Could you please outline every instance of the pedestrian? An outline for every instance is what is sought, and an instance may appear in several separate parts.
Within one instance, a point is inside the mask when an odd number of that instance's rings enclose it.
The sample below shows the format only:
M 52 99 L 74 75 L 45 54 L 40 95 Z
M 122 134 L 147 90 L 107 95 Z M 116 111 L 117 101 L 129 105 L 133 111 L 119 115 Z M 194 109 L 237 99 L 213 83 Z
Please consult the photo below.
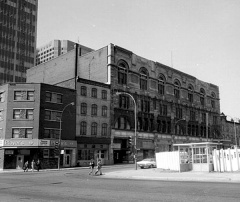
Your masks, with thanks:
M 34 158 L 31 163 L 32 171 L 33 173 L 35 164 Z
M 89 172 L 89 175 L 93 174 L 95 165 L 95 163 L 93 159 L 92 158 L 89 164 L 89 168 L 92 170 Z
M 24 172 L 28 172 L 28 161 L 26 161 L 23 167 Z
M 102 163 L 100 158 L 97 163 L 97 169 L 95 173 L 95 176 L 99 171 L 100 175 L 102 175 L 102 170 L 101 169 L 102 167 Z
M 36 163 L 36 167 L 38 172 L 39 172 L 40 166 L 40 160 L 38 159 Z

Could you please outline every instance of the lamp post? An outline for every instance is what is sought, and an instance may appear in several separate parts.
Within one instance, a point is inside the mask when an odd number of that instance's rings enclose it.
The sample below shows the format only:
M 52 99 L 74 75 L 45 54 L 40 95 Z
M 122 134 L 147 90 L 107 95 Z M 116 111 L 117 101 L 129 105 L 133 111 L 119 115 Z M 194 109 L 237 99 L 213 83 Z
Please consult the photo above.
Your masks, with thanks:
M 58 144 L 59 149 L 57 150 L 59 150 L 58 159 L 58 171 L 60 168 L 60 160 L 61 146 L 61 137 L 62 131 L 61 133 L 62 127 L 62 116 L 64 112 L 64 111 L 67 107 L 71 105 L 74 106 L 74 102 L 72 102 L 68 104 L 63 108 L 60 118 L 60 127 L 59 138 L 59 142 L 58 140 L 59 146 Z
M 135 144 L 134 149 L 134 153 L 135 167 L 137 171 L 137 158 L 136 160 L 137 156 L 136 158 L 137 150 L 137 131 L 136 133 L 137 128 L 137 124 L 136 111 L 136 102 L 134 98 L 131 94 L 124 92 L 116 92 L 116 95 L 125 94 L 131 97 L 134 103 L 134 112 L 135 116 L 134 114 L 135 123 L 134 138 L 134 143 L 135 141 L 134 145 Z

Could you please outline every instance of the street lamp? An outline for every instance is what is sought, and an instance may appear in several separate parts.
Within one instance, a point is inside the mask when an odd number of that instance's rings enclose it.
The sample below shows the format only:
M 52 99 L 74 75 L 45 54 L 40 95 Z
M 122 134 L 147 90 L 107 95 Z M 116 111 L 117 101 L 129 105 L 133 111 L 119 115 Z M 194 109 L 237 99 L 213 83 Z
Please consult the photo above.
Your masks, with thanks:
M 231 118 L 233 121 L 234 130 L 235 140 L 235 146 L 237 149 L 238 144 L 237 143 L 237 137 L 236 130 L 235 119 L 232 117 L 228 115 L 226 115 L 222 112 L 222 113 L 219 115 L 223 117 L 227 117 L 227 116 Z
M 134 139 L 135 145 L 134 149 L 134 153 L 135 165 L 137 171 L 137 156 L 136 158 L 137 150 L 137 131 L 136 133 L 137 128 L 137 124 L 136 111 L 136 102 L 134 98 L 131 94 L 124 92 L 116 92 L 116 95 L 125 94 L 131 97 L 134 103 L 134 107 L 135 117 L 134 115 L 135 119 L 135 124 Z
M 58 147 L 59 147 L 58 151 L 59 149 L 58 160 L 58 171 L 60 168 L 60 159 L 61 145 L 61 137 L 62 131 L 61 133 L 62 128 L 61 130 L 62 126 L 62 116 L 64 112 L 64 111 L 67 107 L 71 105 L 74 106 L 74 102 L 72 102 L 68 104 L 63 108 L 60 118 L 60 126 L 59 139 L 58 144 L 59 142 Z

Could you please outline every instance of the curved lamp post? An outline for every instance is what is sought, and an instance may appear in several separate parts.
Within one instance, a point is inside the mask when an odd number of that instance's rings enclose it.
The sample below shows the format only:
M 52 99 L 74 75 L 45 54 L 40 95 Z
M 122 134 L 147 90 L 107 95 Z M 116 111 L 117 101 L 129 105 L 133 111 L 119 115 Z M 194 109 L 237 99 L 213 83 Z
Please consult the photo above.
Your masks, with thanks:
M 71 105 L 74 106 L 74 102 L 72 102 L 68 104 L 63 108 L 60 118 L 60 126 L 59 139 L 58 143 L 59 141 L 59 147 L 58 145 L 59 149 L 58 162 L 58 171 L 60 168 L 60 160 L 61 146 L 61 137 L 62 131 L 61 133 L 62 127 L 62 116 L 64 112 L 64 111 L 67 107 Z
M 131 94 L 124 92 L 116 92 L 116 95 L 125 94 L 131 97 L 134 103 L 134 107 L 135 117 L 134 115 L 135 119 L 135 124 L 134 139 L 135 144 L 134 151 L 134 156 L 136 171 L 137 169 L 137 159 L 136 155 L 137 151 L 137 135 L 136 131 L 137 129 L 137 125 L 136 110 L 136 102 L 134 98 Z

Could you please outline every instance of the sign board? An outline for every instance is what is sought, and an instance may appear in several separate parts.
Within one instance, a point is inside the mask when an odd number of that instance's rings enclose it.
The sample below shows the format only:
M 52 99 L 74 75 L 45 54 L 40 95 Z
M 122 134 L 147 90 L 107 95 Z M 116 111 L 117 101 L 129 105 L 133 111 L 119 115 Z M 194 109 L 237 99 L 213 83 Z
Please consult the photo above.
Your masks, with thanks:
M 112 146 L 113 149 L 121 149 L 121 143 L 113 143 Z

